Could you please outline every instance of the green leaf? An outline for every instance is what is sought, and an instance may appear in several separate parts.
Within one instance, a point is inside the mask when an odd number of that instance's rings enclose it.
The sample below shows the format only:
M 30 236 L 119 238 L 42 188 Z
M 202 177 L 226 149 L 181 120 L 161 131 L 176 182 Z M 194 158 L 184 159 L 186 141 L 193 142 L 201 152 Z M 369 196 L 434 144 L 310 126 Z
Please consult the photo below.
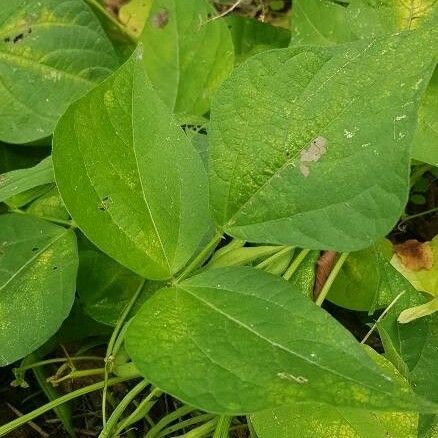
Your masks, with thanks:
M 65 208 L 57 188 L 53 186 L 53 188 L 30 204 L 26 211 L 29 214 L 40 217 L 45 218 L 64 220 L 64 221 L 69 219 L 69 215 Z
M 362 249 L 387 233 L 399 217 L 407 200 L 409 151 L 416 124 L 416 112 L 425 84 L 432 73 L 433 63 L 429 50 L 436 33 L 431 32 L 408 32 L 393 36 L 331 48 L 301 47 L 275 50 L 254 56 L 234 72 L 221 89 L 212 105 L 209 146 L 210 199 L 216 220 L 230 236 L 253 242 L 289 244 L 311 249 L 331 249 L 344 252 Z
M 417 432 L 418 414 L 410 413 L 384 412 L 376 412 L 338 407 L 323 404 L 314 403 L 310 404 L 296 404 L 292 406 L 281 407 L 275 410 L 259 412 L 251 415 L 251 421 L 257 433 L 259 438 L 288 438 L 292 437 L 313 438 L 332 438 L 336 437 L 351 438 L 417 438 Z M 407 382 L 397 373 L 392 364 L 369 348 L 369 355 L 378 363 L 382 370 L 394 380 L 408 388 Z
M 261 22 L 258 20 L 245 17 L 238 15 L 231 15 L 226 18 L 227 25 L 230 30 L 234 46 L 235 60 L 236 64 L 240 64 L 246 59 L 258 53 L 275 48 L 284 48 L 289 45 L 290 37 L 290 31 L 284 28 Z
M 393 33 L 402 30 L 410 30 L 419 27 L 432 20 L 437 11 L 437 4 L 436 0 L 409 0 L 405 1 L 399 0 L 351 0 L 347 10 L 349 17 L 349 25 L 358 38 L 367 38 L 386 33 Z
M 174 113 L 201 115 L 208 111 L 210 104 L 210 100 L 217 88 L 232 69 L 234 60 L 231 36 L 224 20 L 210 20 L 216 13 L 212 6 L 205 0 L 187 0 L 183 2 L 176 0 L 154 0 L 140 40 L 145 46 L 144 59 L 145 68 L 152 82 L 162 99 Z
M 438 166 L 438 94 L 438 70 L 436 70 L 429 84 L 420 106 L 418 120 L 418 125 L 415 137 L 413 143 L 412 158 L 425 162 L 434 166 Z
M 125 341 L 128 353 L 141 373 L 155 385 L 187 403 L 205 410 L 225 414 L 247 413 L 288 403 L 318 401 L 340 406 L 361 407 L 372 409 L 428 410 L 436 408 L 415 400 L 406 390 L 393 383 L 390 377 L 380 371 L 352 336 L 328 314 L 305 297 L 290 284 L 282 279 L 252 268 L 226 268 L 207 271 L 173 286 L 159 291 L 145 303 L 129 326 Z
M 54 135 L 53 159 L 57 185 L 68 211 L 84 233 L 97 247 L 120 263 L 142 276 L 153 279 L 166 279 L 182 268 L 195 251 L 209 224 L 207 181 L 205 170 L 200 158 L 190 141 L 169 113 L 145 75 L 141 58 L 142 52 L 140 47 L 127 62 L 113 75 L 84 97 L 73 104 L 60 120 Z
M 139 287 L 144 288 L 133 309 L 133 313 L 137 310 L 144 301 L 155 291 L 162 287 L 162 283 L 148 281 L 146 282 L 139 276 L 98 251 L 88 250 L 79 252 L 80 260 L 77 284 L 77 290 L 80 302 L 85 312 L 95 320 L 102 323 L 110 325 L 115 325 L 119 317 Z
M 119 10 L 118 18 L 121 23 L 127 27 L 130 32 L 134 35 L 138 37 L 140 36 L 145 24 L 146 20 L 149 15 L 153 0 L 131 0 L 127 3 L 123 3 Z
M 0 100 L 2 104 L 0 111 L 0 140 L 12 143 L 25 143 L 51 135 L 57 120 L 70 103 L 86 92 L 111 72 L 117 65 L 117 59 L 111 44 L 101 28 L 97 20 L 86 5 L 80 0 L 10 0 L 4 4 L 0 11 Z
M 387 255 L 388 261 L 392 254 L 392 244 L 388 241 L 384 239 L 375 244 L 361 251 L 350 253 L 331 287 L 327 298 L 332 302 L 339 306 L 352 310 L 361 311 L 366 311 L 373 313 L 376 308 L 380 308 L 388 305 L 393 297 L 384 286 L 383 276 L 380 257 L 377 253 L 379 250 Z
M 313 300 L 313 292 L 315 283 L 316 275 L 316 268 L 317 262 L 320 256 L 320 251 L 310 251 L 306 256 L 297 269 L 289 281 L 305 296 Z
M 291 22 L 292 26 L 292 34 L 291 45 L 300 44 L 308 44 L 326 46 L 334 45 L 345 42 L 356 40 L 355 36 L 351 31 L 349 27 L 347 8 L 330 0 L 295 0 L 293 6 L 293 13 Z
M 51 157 L 47 157 L 35 166 L 27 169 L 14 170 L 0 175 L 0 202 L 3 202 L 16 195 L 24 192 L 30 189 L 47 184 L 52 183 L 54 179 L 53 169 Z
M 78 263 L 76 239 L 72 231 L 27 215 L 10 214 L 0 216 L 0 367 L 9 364 L 32 352 L 50 338 L 58 329 L 69 313 L 74 299 L 76 274 Z

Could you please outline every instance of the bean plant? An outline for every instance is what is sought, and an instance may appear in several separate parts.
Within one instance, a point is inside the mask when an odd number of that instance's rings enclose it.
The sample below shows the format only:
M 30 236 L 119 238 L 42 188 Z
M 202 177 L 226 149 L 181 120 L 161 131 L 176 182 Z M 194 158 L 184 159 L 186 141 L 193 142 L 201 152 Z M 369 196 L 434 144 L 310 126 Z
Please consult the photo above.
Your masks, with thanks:
M 75 425 L 72 400 L 100 393 L 98 437 L 249 437 L 253 438 L 336 437 L 436 437 L 438 432 L 438 338 L 437 239 L 392 247 L 394 231 L 411 219 L 404 210 L 420 180 L 438 175 L 437 74 L 437 2 L 433 0 L 294 0 L 291 10 L 281 1 L 131 0 L 113 9 L 97 0 L 8 0 L 0 9 L 0 365 L 18 393 L 30 384 L 39 385 L 48 400 L 0 426 L 0 437 L 32 421 L 45 428 L 40 416 L 52 410 L 61 423 L 56 436 L 82 436 Z M 435 207 L 417 215 L 434 218 Z M 163 409 L 163 400 L 172 401 L 172 408 Z M 355 319 L 352 327 L 342 315 Z

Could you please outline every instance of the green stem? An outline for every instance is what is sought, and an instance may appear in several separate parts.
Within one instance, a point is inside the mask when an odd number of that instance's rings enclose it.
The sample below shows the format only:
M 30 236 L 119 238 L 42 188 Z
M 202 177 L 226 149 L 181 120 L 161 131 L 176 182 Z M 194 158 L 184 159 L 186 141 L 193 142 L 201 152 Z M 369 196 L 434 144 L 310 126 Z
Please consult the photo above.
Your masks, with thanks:
M 160 433 L 167 425 L 180 418 L 194 411 L 196 409 L 190 406 L 184 405 L 164 417 L 152 428 L 148 432 L 144 438 L 153 438 L 157 437 Z
M 348 257 L 349 253 L 342 253 L 329 275 L 322 289 L 315 302 L 319 306 L 321 306 L 327 295 L 342 266 Z
M 222 238 L 223 235 L 220 233 L 216 233 L 212 239 L 200 252 L 186 267 L 179 275 L 174 282 L 177 283 L 183 280 L 189 276 L 197 269 L 198 269 L 218 244 Z
M 121 434 L 123 430 L 125 430 L 133 424 L 139 421 L 143 418 L 146 417 L 150 410 L 154 405 L 158 399 L 162 395 L 162 391 L 157 388 L 154 388 L 147 397 L 142 400 L 134 411 L 126 418 L 120 422 L 117 426 L 115 434 L 117 436 Z
M 162 430 L 158 437 L 158 438 L 162 438 L 168 435 L 173 434 L 178 431 L 192 426 L 200 423 L 204 423 L 217 417 L 213 414 L 202 414 L 196 416 L 180 422 L 172 426 L 167 427 L 167 428 Z
M 183 435 L 180 435 L 179 438 L 203 438 L 207 436 L 214 430 L 219 417 L 216 417 L 204 424 L 194 429 Z
M 310 251 L 309 249 L 302 249 L 300 252 L 283 275 L 283 278 L 288 281 L 292 276 L 306 257 L 307 255 Z
M 20 209 L 16 208 L 12 208 L 12 209 L 7 210 L 12 213 L 25 214 L 36 217 L 40 219 L 44 220 L 58 224 L 67 226 L 73 228 L 77 228 L 77 226 L 73 220 L 64 220 L 48 216 L 44 216 L 36 215 L 32 214 Z
M 107 438 L 111 436 L 113 428 L 116 426 L 120 418 L 126 409 L 137 396 L 145 389 L 149 382 L 145 380 L 142 380 L 127 393 L 117 406 L 106 423 L 103 429 L 99 435 L 99 438 Z
M 135 35 L 133 34 L 114 17 L 106 11 L 106 10 L 98 1 L 94 0 L 84 0 L 89 4 L 91 8 L 95 8 L 98 12 L 105 16 L 105 18 L 109 21 L 120 31 L 133 43 L 136 44 L 138 41 Z
M 93 356 L 83 356 L 75 357 L 73 356 L 68 359 L 64 358 L 57 358 L 40 361 L 31 364 L 16 368 L 15 370 L 20 371 L 24 371 L 35 368 L 47 365 L 60 363 L 64 363 L 68 361 L 103 361 L 104 359 L 103 357 Z
M 109 378 L 109 373 L 112 369 L 114 358 L 113 354 L 114 350 L 114 345 L 116 344 L 119 333 L 121 332 L 125 321 L 139 296 L 144 286 L 146 280 L 143 280 L 132 297 L 130 301 L 126 306 L 122 314 L 119 318 L 117 322 L 108 344 L 106 353 L 105 362 L 104 382 L 107 382 Z M 106 407 L 107 389 L 108 391 L 107 385 L 104 385 L 102 399 L 102 417 L 103 427 L 105 427 L 106 421 Z
M 255 266 L 256 269 L 263 269 L 265 268 L 275 261 L 280 258 L 286 253 L 290 251 L 295 247 L 292 246 L 286 246 L 276 253 L 270 256 Z
M 0 437 L 8 434 L 17 428 L 22 426 L 28 422 L 49 411 L 56 407 L 76 398 L 103 388 L 106 382 L 102 381 L 97 383 L 84 387 L 64 395 L 38 408 L 33 411 L 22 416 L 0 427 Z M 108 386 L 110 386 L 129 380 L 125 378 L 112 378 L 108 380 Z
M 229 416 L 221 416 L 218 421 L 213 435 L 213 438 L 228 438 L 229 436 L 229 431 L 231 423 L 233 417 Z
M 96 369 L 92 369 L 78 370 L 72 371 L 66 375 L 62 377 L 58 378 L 54 377 L 53 378 L 49 378 L 48 381 L 54 385 L 56 385 L 66 380 L 75 379 L 92 376 L 104 374 L 105 370 L 105 368 L 98 368 Z
M 247 425 L 249 434 L 249 438 L 257 438 L 257 434 L 256 433 L 253 425 L 249 416 L 246 417 L 247 421 Z

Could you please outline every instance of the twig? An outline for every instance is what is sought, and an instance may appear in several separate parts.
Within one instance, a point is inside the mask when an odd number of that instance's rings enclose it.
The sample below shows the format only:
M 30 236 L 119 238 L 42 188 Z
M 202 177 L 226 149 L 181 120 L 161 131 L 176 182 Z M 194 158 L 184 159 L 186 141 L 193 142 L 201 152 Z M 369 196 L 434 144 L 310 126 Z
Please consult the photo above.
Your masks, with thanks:
M 223 12 L 207 20 L 204 24 L 204 25 L 210 22 L 212 22 L 225 16 L 232 12 L 235 9 L 241 4 L 243 0 L 237 0 L 236 2 Z

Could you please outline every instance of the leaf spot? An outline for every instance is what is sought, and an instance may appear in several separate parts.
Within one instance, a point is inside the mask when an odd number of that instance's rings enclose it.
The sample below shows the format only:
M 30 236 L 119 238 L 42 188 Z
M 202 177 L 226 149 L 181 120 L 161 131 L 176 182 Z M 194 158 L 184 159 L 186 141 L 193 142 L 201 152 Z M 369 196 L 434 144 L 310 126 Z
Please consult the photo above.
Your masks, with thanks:
M 310 169 L 307 163 L 313 162 L 317 162 L 327 151 L 327 141 L 323 136 L 319 136 L 312 140 L 307 149 L 301 151 L 299 167 L 300 172 L 304 177 L 308 177 L 310 173 Z
M 302 376 L 295 376 L 289 373 L 283 372 L 281 372 L 277 374 L 278 377 L 283 380 L 293 381 L 297 383 L 302 384 L 308 383 L 308 379 L 306 377 Z
M 169 11 L 166 9 L 162 9 L 152 16 L 150 22 L 152 26 L 153 27 L 161 29 L 165 27 L 168 23 L 169 19 Z

